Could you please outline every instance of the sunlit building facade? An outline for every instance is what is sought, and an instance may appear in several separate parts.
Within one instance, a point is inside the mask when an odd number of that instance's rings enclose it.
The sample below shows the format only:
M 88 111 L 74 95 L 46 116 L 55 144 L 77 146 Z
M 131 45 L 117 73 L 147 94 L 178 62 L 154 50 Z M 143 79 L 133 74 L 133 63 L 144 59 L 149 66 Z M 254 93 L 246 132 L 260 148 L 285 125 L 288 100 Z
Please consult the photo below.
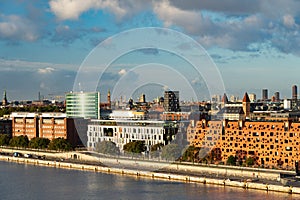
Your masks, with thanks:
M 98 92 L 71 92 L 66 94 L 66 113 L 68 118 L 77 118 L 96 119 L 100 119 L 100 93 Z
M 217 152 L 221 152 L 221 161 L 225 163 L 230 155 L 245 161 L 246 158 L 251 157 L 255 159 L 257 165 L 272 168 L 278 168 L 293 169 L 296 161 L 300 160 L 300 122 L 282 121 L 243 121 L 245 120 L 233 121 L 226 120 L 220 121 L 210 121 L 202 120 L 195 123 L 190 123 L 187 133 L 188 140 L 191 145 L 202 148 L 207 148 L 217 150 Z

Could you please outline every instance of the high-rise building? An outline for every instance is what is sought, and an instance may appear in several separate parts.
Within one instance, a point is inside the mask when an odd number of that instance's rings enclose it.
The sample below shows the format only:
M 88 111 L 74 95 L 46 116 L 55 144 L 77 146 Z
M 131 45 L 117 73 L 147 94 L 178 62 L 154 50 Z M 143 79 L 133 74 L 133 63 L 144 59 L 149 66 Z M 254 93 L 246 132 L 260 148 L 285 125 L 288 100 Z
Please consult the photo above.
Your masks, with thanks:
M 246 92 L 243 98 L 242 104 L 243 110 L 245 117 L 246 118 L 250 116 L 250 100 L 248 95 L 247 92 Z
M 84 118 L 89 119 L 87 118 L 94 119 L 99 119 L 100 117 L 100 107 L 99 109 L 100 103 L 100 93 L 98 92 L 71 92 L 66 94 L 66 113 L 68 118 Z
M 179 91 L 165 91 L 164 94 L 164 110 L 167 112 L 176 112 L 180 111 L 179 100 Z
M 263 89 L 262 92 L 262 100 L 267 100 L 268 98 L 268 89 Z
M 297 99 L 297 95 L 298 91 L 297 89 L 297 85 L 293 85 L 292 88 L 292 99 L 295 99 L 293 100 Z
M 276 98 L 274 98 L 275 102 L 279 102 L 280 100 L 280 93 L 278 91 L 274 93 L 274 97 Z

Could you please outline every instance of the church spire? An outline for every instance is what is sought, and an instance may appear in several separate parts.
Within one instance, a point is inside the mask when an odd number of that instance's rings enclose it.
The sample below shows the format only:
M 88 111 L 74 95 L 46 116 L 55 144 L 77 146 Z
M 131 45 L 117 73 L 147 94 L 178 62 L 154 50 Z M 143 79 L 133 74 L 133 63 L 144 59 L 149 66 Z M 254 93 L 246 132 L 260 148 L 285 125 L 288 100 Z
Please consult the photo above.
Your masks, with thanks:
M 2 104 L 2 106 L 7 106 L 8 103 L 7 98 L 6 90 L 4 90 Z

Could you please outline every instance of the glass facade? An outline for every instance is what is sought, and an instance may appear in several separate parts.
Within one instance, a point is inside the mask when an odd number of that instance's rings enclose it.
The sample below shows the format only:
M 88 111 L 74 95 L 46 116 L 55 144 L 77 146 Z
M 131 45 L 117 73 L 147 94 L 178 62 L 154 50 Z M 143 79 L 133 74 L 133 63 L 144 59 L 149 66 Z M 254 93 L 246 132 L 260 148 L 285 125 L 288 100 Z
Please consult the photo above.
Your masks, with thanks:
M 100 103 L 100 96 L 99 92 L 94 92 L 86 93 L 82 92 L 76 93 L 72 92 L 67 94 L 66 95 L 66 109 L 67 117 L 72 118 L 76 118 L 81 117 L 85 118 L 98 119 L 100 118 L 100 111 L 99 107 Z

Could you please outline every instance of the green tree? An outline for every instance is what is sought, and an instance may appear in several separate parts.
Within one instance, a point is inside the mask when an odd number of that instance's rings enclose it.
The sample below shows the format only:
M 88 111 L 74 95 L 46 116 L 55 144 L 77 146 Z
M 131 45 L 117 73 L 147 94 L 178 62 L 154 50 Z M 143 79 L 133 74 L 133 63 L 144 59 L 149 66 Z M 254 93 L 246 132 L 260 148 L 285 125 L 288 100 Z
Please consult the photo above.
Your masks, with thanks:
M 9 145 L 13 147 L 21 147 L 25 148 L 28 147 L 29 141 L 28 137 L 25 135 L 26 136 L 21 135 L 21 136 L 14 137 L 10 139 Z
M 130 142 L 124 145 L 123 150 L 127 152 L 134 153 L 140 153 L 145 151 L 146 149 L 145 142 L 143 141 L 132 141 L 134 142 Z
M 153 157 L 158 157 L 159 155 L 160 150 L 162 149 L 164 145 L 161 143 L 157 143 L 159 144 L 152 145 L 150 151 L 150 155 Z
M 50 142 L 50 140 L 46 138 L 42 138 L 36 137 L 32 139 L 29 142 L 29 146 L 30 148 L 39 149 L 46 149 L 48 146 Z
M 182 161 L 194 162 L 196 155 L 199 153 L 200 149 L 199 147 L 194 147 L 196 146 L 192 145 L 190 146 L 184 150 L 183 154 L 182 155 Z
M 73 149 L 72 146 L 66 139 L 62 138 L 55 138 L 57 139 L 53 139 L 50 143 L 49 142 L 48 149 L 52 150 L 65 151 L 69 151 Z
M 161 149 L 163 148 L 161 147 L 165 146 L 161 143 L 156 144 L 151 146 L 151 151 L 157 151 Z
M 119 154 L 120 152 L 119 148 L 118 148 L 114 142 L 110 141 L 102 141 L 96 144 L 96 151 L 100 153 L 114 155 Z
M 253 166 L 255 162 L 254 158 L 252 157 L 248 157 L 245 162 L 247 166 Z
M 226 165 L 236 165 L 236 161 L 237 161 L 235 156 L 231 155 L 232 156 L 229 156 L 226 163 L 228 164 Z
M 178 159 L 181 155 L 181 151 L 179 146 L 176 144 L 170 144 L 168 145 L 167 145 L 162 148 L 162 152 L 161 156 L 162 158 L 168 160 L 172 160 L 170 161 Z
M 6 134 L 0 134 L 0 146 L 5 146 L 9 145 L 10 137 Z

